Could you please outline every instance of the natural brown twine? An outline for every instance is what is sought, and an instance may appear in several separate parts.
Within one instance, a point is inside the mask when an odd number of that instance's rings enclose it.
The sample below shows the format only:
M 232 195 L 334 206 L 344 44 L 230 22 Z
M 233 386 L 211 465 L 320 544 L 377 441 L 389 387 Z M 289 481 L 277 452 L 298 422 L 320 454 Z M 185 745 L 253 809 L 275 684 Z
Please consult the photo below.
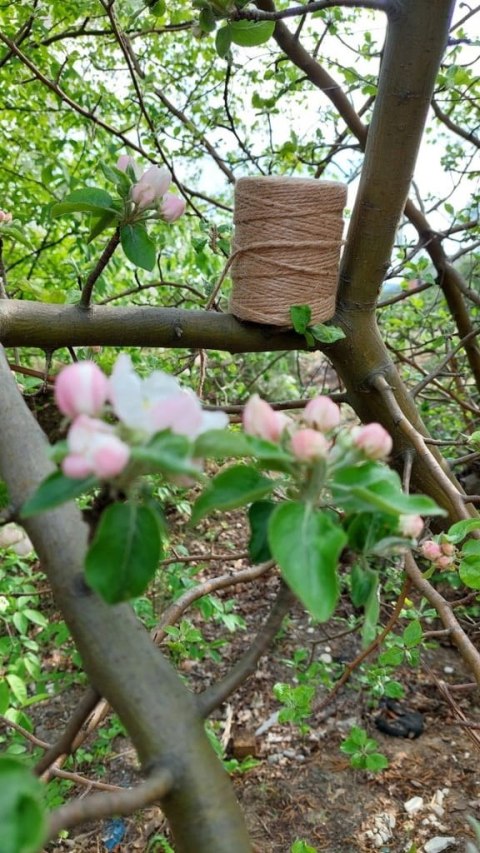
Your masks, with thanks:
M 342 215 L 346 200 L 347 185 L 310 179 L 261 176 L 238 179 L 235 191 L 235 228 L 231 266 L 233 289 L 229 310 L 238 318 L 261 323 L 291 327 L 290 310 L 291 305 L 310 304 L 313 322 L 323 322 L 334 315 L 343 222 Z

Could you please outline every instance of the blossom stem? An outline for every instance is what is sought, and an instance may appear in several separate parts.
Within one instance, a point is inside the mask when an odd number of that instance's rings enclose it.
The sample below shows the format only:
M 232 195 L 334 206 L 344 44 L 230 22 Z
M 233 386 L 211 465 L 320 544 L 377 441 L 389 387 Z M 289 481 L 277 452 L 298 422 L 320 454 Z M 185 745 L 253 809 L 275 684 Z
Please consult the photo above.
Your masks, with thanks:
M 120 229 L 116 228 L 115 232 L 109 241 L 104 250 L 96 265 L 89 275 L 82 290 L 79 306 L 83 308 L 89 308 L 95 282 L 99 278 L 120 242 Z

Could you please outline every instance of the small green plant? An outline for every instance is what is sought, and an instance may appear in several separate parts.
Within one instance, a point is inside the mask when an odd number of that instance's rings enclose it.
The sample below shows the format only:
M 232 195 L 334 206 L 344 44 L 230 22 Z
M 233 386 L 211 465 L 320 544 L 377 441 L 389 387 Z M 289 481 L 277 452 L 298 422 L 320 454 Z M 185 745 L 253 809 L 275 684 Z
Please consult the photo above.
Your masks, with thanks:
M 311 846 L 303 840 L 296 840 L 292 845 L 290 853 L 317 853 L 317 849 Z
M 302 735 L 307 734 L 310 729 L 309 725 L 305 722 L 312 712 L 312 702 L 315 695 L 315 686 L 304 684 L 294 686 L 284 683 L 278 683 L 274 685 L 273 692 L 275 696 L 284 706 L 280 712 L 278 718 L 280 723 L 290 722 L 296 725 Z
M 351 728 L 348 738 L 345 739 L 340 746 L 340 750 L 350 756 L 350 763 L 353 769 L 367 770 L 371 772 L 378 772 L 388 767 L 388 761 L 386 757 L 377 751 L 378 744 L 376 740 L 369 737 L 366 731 L 359 727 L 355 726 Z

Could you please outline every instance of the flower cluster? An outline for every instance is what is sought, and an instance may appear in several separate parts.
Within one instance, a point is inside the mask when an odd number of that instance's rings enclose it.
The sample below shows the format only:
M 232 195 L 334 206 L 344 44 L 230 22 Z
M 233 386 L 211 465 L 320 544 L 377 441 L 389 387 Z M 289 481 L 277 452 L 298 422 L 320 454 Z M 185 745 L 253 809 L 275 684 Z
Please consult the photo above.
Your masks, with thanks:
M 130 198 L 134 205 L 137 212 L 142 212 L 148 210 L 155 210 L 158 218 L 170 223 L 176 221 L 185 211 L 185 201 L 181 198 L 168 191 L 172 178 L 168 169 L 152 166 L 142 173 L 138 165 L 132 157 L 127 155 L 121 155 L 117 162 L 117 168 L 125 172 L 130 169 L 137 181 L 131 189 Z
M 130 444 L 146 443 L 158 432 L 169 429 L 192 440 L 206 430 L 226 427 L 229 418 L 222 412 L 204 412 L 198 399 L 193 393 L 182 388 L 174 377 L 157 370 L 143 380 L 135 373 L 129 356 L 122 354 L 117 360 L 109 380 L 95 363 L 88 361 L 75 363 L 63 369 L 55 380 L 55 402 L 62 413 L 72 420 L 67 437 L 68 453 L 61 462 L 64 475 L 74 478 L 83 478 L 91 474 L 103 479 L 109 479 L 119 475 L 127 466 L 131 453 Z M 100 417 L 108 402 L 119 421 L 119 428 L 106 423 Z
M 246 433 L 273 442 L 283 442 L 298 462 L 313 466 L 319 460 L 326 460 L 331 467 L 344 462 L 348 453 L 352 462 L 364 460 L 383 461 L 389 456 L 393 445 L 390 435 L 379 423 L 372 423 L 340 433 L 340 409 L 330 398 L 321 395 L 309 401 L 304 409 L 302 417 L 303 425 L 298 427 L 292 419 L 281 412 L 276 411 L 256 394 L 248 400 L 243 413 L 243 424 Z M 423 519 L 418 515 L 401 515 L 398 519 L 398 532 L 405 538 L 416 539 L 421 535 L 424 525 Z
M 433 563 L 438 568 L 442 570 L 446 570 L 450 568 L 454 565 L 455 561 L 456 548 L 452 543 L 447 541 L 440 542 L 430 539 L 423 542 L 420 550 L 423 557 Z
M 243 418 L 244 429 L 249 434 L 275 442 L 279 441 L 285 431 L 290 435 L 290 450 L 300 461 L 309 461 L 327 456 L 332 444 L 332 433 L 340 426 L 340 408 L 327 396 L 319 396 L 309 401 L 303 412 L 303 421 L 306 427 L 296 429 L 294 423 L 288 416 L 276 411 L 256 394 L 250 398 L 244 409 Z M 392 438 L 379 423 L 372 423 L 352 430 L 353 445 L 369 459 L 378 460 L 387 458 L 392 448 Z

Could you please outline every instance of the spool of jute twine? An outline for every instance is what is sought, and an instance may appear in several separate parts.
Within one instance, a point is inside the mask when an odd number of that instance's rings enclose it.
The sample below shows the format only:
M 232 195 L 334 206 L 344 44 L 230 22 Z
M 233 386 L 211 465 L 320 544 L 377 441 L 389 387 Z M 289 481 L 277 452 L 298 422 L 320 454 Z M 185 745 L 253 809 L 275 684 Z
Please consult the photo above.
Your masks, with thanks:
M 319 181 L 312 179 L 264 176 L 238 179 L 235 190 L 234 237 L 231 267 L 233 287 L 229 310 L 238 318 L 260 323 L 291 327 L 290 310 L 291 305 L 310 305 L 312 313 L 312 323 L 324 322 L 332 317 L 335 311 L 339 259 L 343 228 L 343 210 L 346 200 L 347 186 L 341 183 Z

